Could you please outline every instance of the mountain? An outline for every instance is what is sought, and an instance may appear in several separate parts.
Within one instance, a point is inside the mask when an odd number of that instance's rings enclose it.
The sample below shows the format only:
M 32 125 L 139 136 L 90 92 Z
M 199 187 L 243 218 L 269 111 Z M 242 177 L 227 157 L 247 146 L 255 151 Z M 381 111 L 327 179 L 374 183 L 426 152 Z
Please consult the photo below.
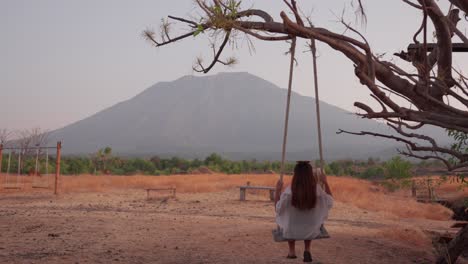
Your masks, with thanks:
M 142 156 L 157 155 L 173 155 L 202 158 L 212 152 L 216 152 L 233 159 L 280 159 L 286 96 L 288 92 L 265 80 L 247 73 L 221 73 L 216 75 L 200 77 L 186 76 L 172 82 L 159 82 L 129 100 L 122 102 L 82 120 L 52 132 L 51 136 L 52 140 L 62 140 L 64 154 L 77 154 L 92 153 L 105 146 L 111 146 L 114 152 L 123 155 L 138 155 Z M 374 121 L 360 118 L 349 112 L 321 101 L 324 153 L 327 160 L 348 158 L 357 159 L 365 159 L 371 156 L 385 158 L 395 154 L 395 142 L 369 137 L 336 134 L 339 128 L 351 131 L 365 130 L 386 133 L 391 132 L 386 126 Z M 315 102 L 313 98 L 292 93 L 287 151 L 289 160 L 306 159 L 318 159 L 318 154 L 315 109 Z M 440 130 L 430 129 L 439 138 L 445 134 Z

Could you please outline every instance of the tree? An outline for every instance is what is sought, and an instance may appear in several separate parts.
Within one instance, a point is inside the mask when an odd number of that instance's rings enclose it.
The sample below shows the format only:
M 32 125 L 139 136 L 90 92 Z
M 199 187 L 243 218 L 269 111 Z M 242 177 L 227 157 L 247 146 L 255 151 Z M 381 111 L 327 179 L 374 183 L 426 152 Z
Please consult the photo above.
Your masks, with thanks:
M 326 172 L 332 175 L 339 176 L 343 174 L 342 169 L 338 162 L 334 161 L 327 165 L 329 165 L 330 172 Z
M 8 129 L 0 129 L 0 148 L 1 148 L 5 147 L 6 143 L 7 143 L 9 138 L 11 134 Z M 2 157 L 0 156 L 0 173 L 2 172 L 3 164 L 3 163 L 7 161 L 3 161 Z M 2 153 L 0 153 L 0 155 L 2 155 Z
M 69 157 L 62 159 L 63 163 L 62 169 L 61 169 L 63 174 L 70 174 L 77 175 L 79 174 L 88 173 L 92 164 L 90 160 L 88 158 L 74 157 Z
M 158 170 L 159 169 L 162 167 L 160 167 L 161 165 L 161 160 L 159 156 L 154 156 L 150 158 L 150 160 Z
M 95 170 L 95 174 L 98 170 L 102 170 L 105 174 L 108 169 L 107 166 L 108 165 L 108 161 L 112 158 L 112 148 L 107 146 L 103 149 L 99 149 L 94 155 L 92 158 L 92 160 L 94 164 Z
M 451 149 L 458 152 L 466 154 L 468 154 L 468 133 L 466 133 L 454 130 L 449 130 L 448 132 L 449 136 L 453 138 L 454 142 L 451 146 Z M 461 173 L 460 178 L 463 183 L 468 184 L 468 183 L 465 178 L 466 178 L 466 174 L 462 174 Z M 457 163 L 452 159 L 454 158 L 449 159 L 449 161 L 453 163 Z
M 365 179 L 378 179 L 383 177 L 385 173 L 383 168 L 380 166 L 376 166 L 374 165 L 364 170 L 363 172 L 359 174 L 359 177 Z
M 7 129 L 0 129 L 0 145 L 5 145 L 8 141 L 12 133 Z
M 411 177 L 411 168 L 412 166 L 410 162 L 402 159 L 401 157 L 397 156 L 386 162 L 384 166 L 385 170 L 384 174 L 386 179 L 389 179 L 395 181 L 395 180 L 399 180 L 406 179 Z
M 204 163 L 207 166 L 212 166 L 221 165 L 221 164 L 223 160 L 221 156 L 215 153 L 213 153 L 209 155 L 209 156 L 205 158 Z
M 17 132 L 19 140 L 17 142 L 21 149 L 22 155 L 31 155 L 35 154 L 36 150 L 35 148 L 39 148 L 47 145 L 50 132 L 37 127 L 37 128 L 28 129 L 22 130 Z M 40 154 L 40 155 L 42 151 L 40 148 Z
M 156 48 L 209 31 L 214 38 L 212 42 L 213 58 L 208 65 L 204 65 L 202 59 L 197 59 L 194 71 L 207 73 L 217 64 L 231 65 L 237 62 L 234 58 L 220 59 L 226 46 L 235 42 L 236 34 L 242 34 L 266 41 L 285 41 L 299 38 L 310 40 L 310 46 L 314 55 L 316 41 L 324 43 L 343 55 L 354 64 L 354 72 L 359 82 L 369 90 L 372 98 L 380 104 L 381 109 L 377 110 L 362 102 L 353 103 L 361 112 L 357 115 L 370 119 L 383 120 L 396 134 L 383 134 L 370 131 L 348 131 L 342 130 L 338 132 L 359 135 L 369 135 L 393 140 L 404 143 L 407 148 L 399 152 L 404 155 L 421 159 L 436 159 L 442 161 L 449 170 L 468 167 L 468 154 L 454 148 L 441 146 L 432 138 L 417 131 L 420 127 L 432 125 L 468 134 L 468 78 L 463 75 L 463 71 L 452 66 L 453 52 L 459 49 L 468 49 L 468 38 L 456 27 L 460 21 L 460 12 L 468 13 L 468 0 L 403 0 L 407 7 L 419 10 L 422 18 L 414 25 L 415 33 L 409 50 L 393 54 L 400 59 L 412 64 L 413 69 L 409 70 L 374 53 L 365 37 L 348 23 L 342 19 L 343 26 L 346 30 L 344 34 L 333 32 L 325 28 L 315 27 L 310 18 L 302 16 L 295 0 L 284 0 L 285 5 L 293 14 L 292 18 L 284 12 L 280 13 L 282 21 L 275 21 L 272 16 L 263 10 L 255 9 L 242 10 L 239 0 L 196 0 L 203 16 L 193 19 L 189 19 L 171 16 L 167 18 L 190 26 L 190 32 L 171 38 L 170 29 L 172 24 L 167 20 L 163 20 L 159 39 L 153 31 L 145 30 L 144 35 Z M 427 40 L 432 32 L 427 32 L 431 25 L 435 31 L 436 43 L 430 44 Z M 448 251 L 453 262 L 458 256 L 451 246 Z M 362 0 L 358 0 L 358 11 L 365 18 Z M 451 40 L 456 35 L 463 43 L 454 45 Z M 443 2 L 451 5 L 445 13 L 440 6 Z M 216 39 L 222 39 L 221 45 L 216 45 Z
M 18 131 L 17 134 L 18 140 L 15 141 L 16 144 L 19 145 L 19 153 L 21 154 L 22 158 L 20 166 L 23 172 L 27 170 L 26 161 L 26 157 L 35 157 L 37 153 L 37 155 L 43 155 L 44 150 L 40 148 L 47 145 L 50 132 L 37 127 L 38 128 L 27 129 Z
M 137 158 L 132 161 L 132 167 L 137 170 L 136 171 L 141 173 L 142 172 L 146 174 L 153 174 L 156 169 L 155 165 L 150 161 L 139 158 Z

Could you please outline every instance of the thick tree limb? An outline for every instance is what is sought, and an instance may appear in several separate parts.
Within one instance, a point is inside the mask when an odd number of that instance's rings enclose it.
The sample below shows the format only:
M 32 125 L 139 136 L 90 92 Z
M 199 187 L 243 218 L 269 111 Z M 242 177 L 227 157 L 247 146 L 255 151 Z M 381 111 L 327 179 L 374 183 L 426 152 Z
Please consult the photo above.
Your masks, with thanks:
M 453 87 L 455 82 L 452 77 L 452 47 L 451 36 L 452 36 L 449 24 L 444 15 L 435 1 L 436 0 L 417 0 L 421 5 L 425 5 L 427 8 L 428 14 L 434 25 L 436 32 L 437 42 L 438 40 L 439 58 L 437 63 L 438 69 L 438 78 L 444 81 L 448 87 Z
M 447 0 L 450 2 L 454 5 L 462 10 L 466 13 L 468 13 L 468 0 Z

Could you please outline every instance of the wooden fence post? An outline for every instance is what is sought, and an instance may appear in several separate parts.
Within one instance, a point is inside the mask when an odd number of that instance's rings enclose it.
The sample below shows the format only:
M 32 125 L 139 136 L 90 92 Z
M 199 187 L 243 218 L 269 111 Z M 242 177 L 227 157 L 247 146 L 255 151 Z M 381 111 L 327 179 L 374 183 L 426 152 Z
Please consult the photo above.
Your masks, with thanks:
M 433 199 L 432 181 L 432 179 L 428 178 L 427 183 L 428 192 L 429 200 L 432 201 Z
M 246 189 L 244 188 L 240 188 L 240 201 L 245 201 L 246 197 Z
M 60 169 L 61 151 L 61 141 L 57 142 L 56 153 L 56 166 L 55 179 L 54 194 L 57 195 L 58 193 L 58 186 L 60 173 Z
M 0 175 L 2 172 L 2 164 L 3 150 L 3 144 L 0 144 Z

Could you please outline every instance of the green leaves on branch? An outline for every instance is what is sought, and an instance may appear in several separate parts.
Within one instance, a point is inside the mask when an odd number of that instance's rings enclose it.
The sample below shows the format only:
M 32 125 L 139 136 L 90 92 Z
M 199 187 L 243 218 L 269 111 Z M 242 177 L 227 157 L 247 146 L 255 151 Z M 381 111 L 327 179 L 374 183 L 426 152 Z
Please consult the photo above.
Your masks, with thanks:
M 460 131 L 452 130 L 448 130 L 448 135 L 454 139 L 455 141 L 451 146 L 452 149 L 463 153 L 468 153 L 468 134 Z
M 194 37 L 198 36 L 199 34 L 204 32 L 204 27 L 201 25 L 197 25 L 197 29 L 193 34 Z
M 217 4 L 210 7 L 209 9 L 212 14 L 210 15 L 210 19 L 209 23 L 216 28 L 230 28 L 234 20 L 236 20 L 240 9 L 241 1 L 230 0 L 225 3 L 221 2 L 221 4 Z M 205 28 L 202 24 L 198 24 L 194 33 L 193 34 L 194 37 L 198 36 L 200 33 L 204 33 Z

